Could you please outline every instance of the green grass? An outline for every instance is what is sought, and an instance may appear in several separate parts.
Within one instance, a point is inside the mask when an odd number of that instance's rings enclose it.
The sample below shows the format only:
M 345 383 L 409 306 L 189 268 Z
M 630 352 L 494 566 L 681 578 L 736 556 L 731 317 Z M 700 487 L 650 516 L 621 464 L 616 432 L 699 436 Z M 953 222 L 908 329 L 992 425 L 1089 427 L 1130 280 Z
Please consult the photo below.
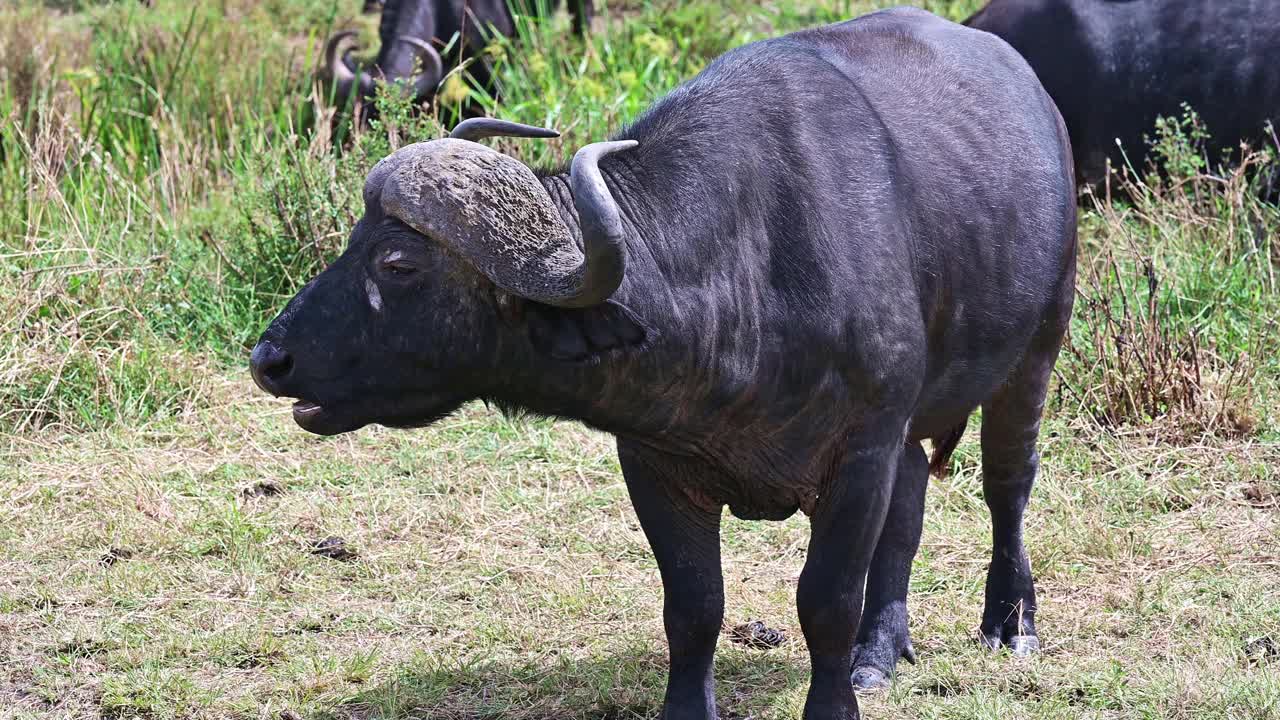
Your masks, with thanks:
M 454 82 L 444 106 L 417 115 L 389 100 L 374 127 L 336 134 L 309 81 L 317 44 L 333 27 L 372 26 L 353 3 L 318 0 L 228 1 L 211 5 L 22 1 L 0 12 L 0 718 L 515 718 L 654 718 L 660 707 L 665 665 L 656 568 L 628 504 L 610 440 L 573 424 L 509 420 L 476 405 L 423 432 L 368 431 L 326 440 L 303 434 L 284 407 L 254 391 L 243 369 L 248 345 L 294 290 L 343 246 L 367 168 L 397 145 L 436 136 L 464 93 L 495 114 L 563 129 L 557 141 L 498 143 L 530 163 L 553 162 L 616 128 L 722 51 L 741 43 L 891 4 L 858 0 L 615 3 L 588 42 L 567 37 L 568 18 L 522 26 L 520 38 L 492 45 L 502 96 Z M 934 483 L 910 601 L 919 666 L 903 668 L 891 692 L 863 701 L 867 718 L 1280 718 L 1280 640 L 1280 353 L 1277 215 L 1240 191 L 1247 179 L 1206 179 L 1182 127 L 1161 141 L 1173 178 L 1136 189 L 1129 202 L 1099 203 L 1082 218 L 1080 306 L 1043 432 L 1043 472 L 1026 529 L 1040 589 L 1044 654 L 1026 661 L 982 652 L 974 644 L 989 542 L 973 431 L 958 448 L 951 478 Z M 716 666 L 724 718 L 798 718 L 808 671 L 792 600 L 808 537 L 803 517 L 780 523 L 725 522 L 726 623 L 761 619 L 792 639 L 769 653 L 722 642 Z M 356 558 L 341 562 L 311 553 L 316 541 L 341 536 Z M 979 4 L 926 2 L 928 8 L 961 19 Z

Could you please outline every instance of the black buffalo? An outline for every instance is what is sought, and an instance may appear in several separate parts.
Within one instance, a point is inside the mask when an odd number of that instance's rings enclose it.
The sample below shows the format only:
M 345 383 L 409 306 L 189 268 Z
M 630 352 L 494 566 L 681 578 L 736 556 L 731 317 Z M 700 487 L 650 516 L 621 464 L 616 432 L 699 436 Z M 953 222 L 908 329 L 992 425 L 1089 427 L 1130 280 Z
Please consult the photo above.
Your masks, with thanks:
M 1154 134 L 1156 117 L 1180 117 L 1185 103 L 1198 113 L 1212 137 L 1208 149 L 1214 159 L 1236 150 L 1242 140 L 1256 148 L 1274 138 L 1265 131 L 1268 121 L 1280 122 L 1280 3 L 1251 0 L 994 0 L 964 23 L 994 34 L 1008 42 L 1026 58 L 1058 106 L 1068 128 L 1075 154 L 1077 176 L 1083 183 L 1098 184 L 1106 178 L 1108 160 L 1114 170 L 1125 166 L 1126 160 L 1137 170 L 1145 169 L 1148 147 L 1143 137 Z
M 490 134 L 550 137 L 554 132 L 486 119 L 466 121 L 449 138 L 406 146 L 373 167 L 364 189 L 365 212 L 340 259 L 304 287 L 267 329 L 252 354 L 252 375 L 268 393 L 296 398 L 294 420 L 310 432 L 333 435 L 371 424 L 420 427 L 479 397 L 509 409 L 577 419 L 614 434 L 629 494 L 661 569 L 671 664 L 663 718 L 714 718 L 712 658 L 723 616 L 718 527 L 724 505 L 741 518 L 779 520 L 801 510 L 811 517 L 812 539 L 796 596 L 813 666 L 805 718 L 857 718 L 853 686 L 878 683 L 910 649 L 906 608 L 909 569 L 919 540 L 929 463 L 921 441 L 935 443 L 933 467 L 942 467 L 973 410 L 981 405 L 984 491 L 992 515 L 994 544 L 981 629 L 990 646 L 1034 649 L 1036 601 L 1020 527 L 1037 467 L 1036 439 L 1047 386 L 1073 303 L 1076 208 L 1070 149 L 1060 118 L 1026 62 L 1002 41 L 917 10 L 898 9 L 749 45 L 729 52 L 647 111 L 613 140 L 580 148 L 569 167 L 538 171 L 474 142 Z
M 405 83 L 416 101 L 430 98 L 447 71 L 462 61 L 476 56 L 495 34 L 513 36 L 516 31 L 513 9 L 527 14 L 556 7 L 558 2 L 544 3 L 533 0 L 387 0 L 382 8 L 379 26 L 380 47 L 371 68 L 358 68 L 351 58 L 355 31 L 344 31 L 334 34 L 326 43 L 322 56 L 321 76 L 333 84 L 335 97 L 342 103 L 354 90 L 366 104 L 375 93 L 378 80 Z M 594 7 L 593 0 L 567 0 L 576 31 L 584 34 L 589 27 Z M 441 58 L 440 51 L 455 35 L 459 35 L 458 51 Z M 488 83 L 488 70 L 482 62 L 471 69 L 481 83 Z

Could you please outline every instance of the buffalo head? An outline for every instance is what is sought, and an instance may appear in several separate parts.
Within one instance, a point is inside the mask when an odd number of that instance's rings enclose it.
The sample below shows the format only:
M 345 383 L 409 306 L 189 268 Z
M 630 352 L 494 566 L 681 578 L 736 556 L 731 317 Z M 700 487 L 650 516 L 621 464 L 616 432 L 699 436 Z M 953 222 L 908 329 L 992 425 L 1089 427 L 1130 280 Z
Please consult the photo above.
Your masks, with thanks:
M 372 422 L 395 426 L 420 426 L 446 414 L 471 398 L 494 396 L 497 380 L 508 375 L 501 365 L 528 350 L 575 360 L 574 343 L 599 350 L 643 341 L 644 329 L 625 308 L 607 300 L 623 281 L 626 257 L 621 216 L 597 165 L 602 156 L 635 146 L 635 141 L 595 143 L 579 149 L 571 165 L 572 208 L 558 207 L 540 180 L 524 163 L 474 142 L 489 135 L 552 137 L 556 132 L 492 119 L 473 119 L 460 124 L 449 138 L 406 146 L 379 162 L 368 175 L 363 192 L 365 210 L 340 258 L 305 286 L 270 325 L 252 352 L 251 372 L 259 387 L 275 395 L 297 398 L 292 416 L 303 429 L 322 434 L 345 432 Z M 560 326 L 575 326 L 579 335 L 564 343 Z

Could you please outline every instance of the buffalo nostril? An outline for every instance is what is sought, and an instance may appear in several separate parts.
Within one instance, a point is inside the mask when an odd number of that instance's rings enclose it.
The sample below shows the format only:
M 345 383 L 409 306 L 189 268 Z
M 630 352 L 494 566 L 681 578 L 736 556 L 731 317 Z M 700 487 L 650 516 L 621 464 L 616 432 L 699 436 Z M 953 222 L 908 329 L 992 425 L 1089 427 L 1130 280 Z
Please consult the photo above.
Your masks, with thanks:
M 286 353 L 281 353 L 282 356 L 275 362 L 267 367 L 265 371 L 268 375 L 274 379 L 282 378 L 288 375 L 293 367 L 293 361 L 291 356 Z
M 290 354 L 270 341 L 261 341 L 254 348 L 251 355 L 250 364 L 251 374 L 255 382 L 261 389 L 274 395 L 282 394 L 280 383 L 289 375 L 293 368 L 293 360 Z

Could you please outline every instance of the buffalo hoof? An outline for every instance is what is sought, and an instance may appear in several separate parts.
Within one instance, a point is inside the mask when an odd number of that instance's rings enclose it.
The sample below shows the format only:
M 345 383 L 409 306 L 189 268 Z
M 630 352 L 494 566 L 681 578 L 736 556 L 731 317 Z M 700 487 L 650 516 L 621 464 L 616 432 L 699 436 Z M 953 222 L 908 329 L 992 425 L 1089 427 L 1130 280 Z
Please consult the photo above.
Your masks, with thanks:
M 891 679 L 899 659 L 903 659 L 913 665 L 917 663 L 917 655 L 911 642 L 908 638 L 898 650 L 881 646 L 859 646 L 854 655 L 854 661 L 851 673 L 851 682 L 856 693 L 865 694 L 878 692 L 890 688 Z M 884 669 L 884 658 L 890 658 L 887 663 L 888 669 Z
M 1031 635 L 1019 635 L 1011 638 L 1008 644 L 1010 650 L 1014 656 L 1021 657 L 1026 657 L 1039 652 L 1040 648 L 1038 637 Z
M 998 635 L 988 635 L 984 633 L 981 639 L 982 645 L 991 650 L 996 651 L 1006 648 L 1016 657 L 1028 657 L 1040 651 L 1040 645 L 1037 635 L 1015 635 L 1010 637 L 1006 644 Z
M 874 666 L 861 666 L 854 669 L 851 675 L 851 681 L 855 692 L 861 694 L 875 693 L 888 689 L 891 684 L 890 678 L 886 672 Z

